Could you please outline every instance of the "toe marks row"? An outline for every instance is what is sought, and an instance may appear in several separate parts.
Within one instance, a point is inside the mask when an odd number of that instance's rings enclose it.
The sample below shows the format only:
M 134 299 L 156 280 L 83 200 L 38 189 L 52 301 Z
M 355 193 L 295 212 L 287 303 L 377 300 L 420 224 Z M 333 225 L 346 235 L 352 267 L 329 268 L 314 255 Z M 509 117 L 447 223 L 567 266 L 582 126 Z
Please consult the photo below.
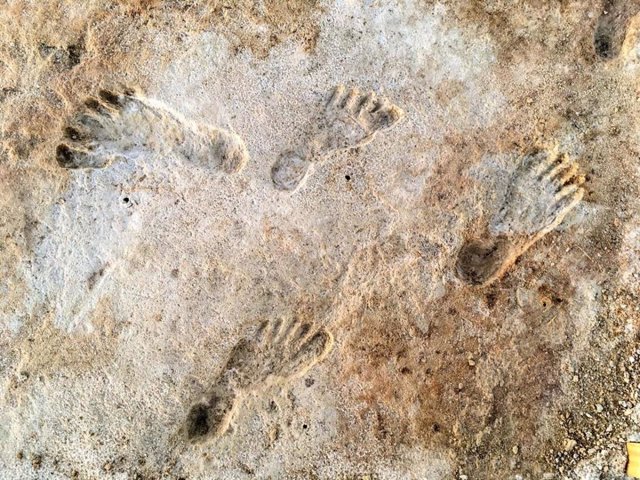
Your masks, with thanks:
M 258 345 L 261 352 L 271 352 L 279 357 L 281 361 L 275 363 L 274 370 L 269 373 L 282 378 L 291 378 L 302 374 L 313 365 L 322 359 L 331 348 L 333 343 L 332 335 L 325 328 L 315 329 L 311 323 L 294 320 L 273 319 L 262 323 L 256 332 L 255 341 Z
M 404 117 L 404 113 L 400 108 L 392 104 L 386 97 L 378 97 L 376 93 L 372 91 L 361 93 L 359 89 L 355 87 L 348 89 L 343 85 L 340 85 L 335 88 L 327 105 L 327 111 L 336 111 L 347 115 L 354 119 L 365 122 L 365 127 L 371 130 L 377 130 L 388 129 L 397 123 Z
M 149 150 L 148 135 L 164 136 L 161 125 L 153 125 L 164 114 L 176 122 L 171 114 L 140 101 L 137 93 L 129 88 L 117 93 L 103 88 L 97 95 L 86 100 L 82 111 L 78 112 L 63 130 L 63 142 L 56 147 L 56 159 L 59 166 L 66 169 L 89 168 L 101 168 L 110 164 L 113 157 L 120 156 L 132 149 Z M 371 141 L 376 132 L 391 128 L 404 117 L 404 112 L 384 97 L 380 97 L 374 92 L 361 93 L 356 87 L 348 89 L 341 85 L 335 89 L 327 105 L 319 137 L 310 140 L 311 144 L 302 149 L 321 159 L 337 150 L 362 146 Z M 232 174 L 241 170 L 249 158 L 243 140 L 230 132 L 216 130 L 220 132 L 212 138 L 197 138 L 194 145 L 181 143 L 187 158 L 191 159 L 196 155 L 198 163 L 215 166 L 226 173 Z M 274 165 L 271 174 L 275 187 L 280 190 L 291 191 L 298 187 L 309 172 L 310 163 L 315 160 L 302 155 L 283 155 Z M 171 139 L 159 139 L 150 145 L 167 145 L 171 143 Z M 175 128 L 186 130 L 184 135 L 190 135 L 187 127 L 178 122 Z
M 540 155 L 536 156 L 537 162 L 533 164 L 533 168 L 538 177 L 539 182 L 545 182 L 551 184 L 554 188 L 557 195 L 556 198 L 559 199 L 571 194 L 580 190 L 580 186 L 584 183 L 585 179 L 584 175 L 579 172 L 579 165 L 565 154 L 555 152 L 547 155 Z
M 122 94 L 117 94 L 105 89 L 98 91 L 98 98 L 91 97 L 85 100 L 84 109 L 76 114 L 68 125 L 63 128 L 64 143 L 59 144 L 56 149 L 56 159 L 59 166 L 67 169 L 90 168 L 102 168 L 110 164 L 110 158 L 102 152 L 98 154 L 95 150 L 106 140 L 105 130 L 110 122 L 114 122 L 118 114 L 125 106 L 128 99 L 132 99 L 134 91 L 129 89 L 125 90 Z
M 256 335 L 256 339 L 261 343 L 275 346 L 286 345 L 302 340 L 308 334 L 311 329 L 310 323 L 305 323 L 295 320 L 291 321 L 287 321 L 277 318 L 277 319 L 263 322 L 258 329 Z

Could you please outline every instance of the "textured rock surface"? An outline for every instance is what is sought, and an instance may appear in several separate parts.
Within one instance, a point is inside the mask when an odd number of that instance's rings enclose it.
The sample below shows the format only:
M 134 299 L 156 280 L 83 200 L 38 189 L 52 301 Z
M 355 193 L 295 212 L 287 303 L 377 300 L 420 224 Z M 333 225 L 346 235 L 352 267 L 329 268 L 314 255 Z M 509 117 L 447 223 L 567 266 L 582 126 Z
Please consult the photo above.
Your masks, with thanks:
M 617 0 L 534 0 L 226 1 L 123 0 L 0 1 L 0 478 L 61 478 L 582 479 L 623 478 L 626 440 L 640 436 L 638 325 L 640 321 L 640 215 L 639 188 L 640 2 Z

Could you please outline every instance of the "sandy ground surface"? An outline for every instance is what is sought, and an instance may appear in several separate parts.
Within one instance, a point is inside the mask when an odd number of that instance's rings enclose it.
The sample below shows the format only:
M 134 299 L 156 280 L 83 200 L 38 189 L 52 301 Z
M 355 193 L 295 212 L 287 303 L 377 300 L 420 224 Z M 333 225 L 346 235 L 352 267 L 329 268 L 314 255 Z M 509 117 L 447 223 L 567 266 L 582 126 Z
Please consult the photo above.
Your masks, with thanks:
M 4 0 L 0 7 L 0 478 L 153 479 L 624 479 L 626 440 L 640 438 L 640 345 L 640 215 L 639 188 L 640 2 L 619 0 L 456 0 L 340 1 Z

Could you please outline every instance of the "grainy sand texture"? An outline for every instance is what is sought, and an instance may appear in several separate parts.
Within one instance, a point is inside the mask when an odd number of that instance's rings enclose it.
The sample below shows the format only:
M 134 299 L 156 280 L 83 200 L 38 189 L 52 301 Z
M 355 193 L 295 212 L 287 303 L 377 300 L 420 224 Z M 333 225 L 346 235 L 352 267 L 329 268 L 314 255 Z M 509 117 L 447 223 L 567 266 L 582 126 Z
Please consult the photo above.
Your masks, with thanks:
M 573 480 L 625 479 L 626 441 L 640 438 L 640 128 L 640 0 L 122 0 L 0 0 L 0 479 L 110 479 Z

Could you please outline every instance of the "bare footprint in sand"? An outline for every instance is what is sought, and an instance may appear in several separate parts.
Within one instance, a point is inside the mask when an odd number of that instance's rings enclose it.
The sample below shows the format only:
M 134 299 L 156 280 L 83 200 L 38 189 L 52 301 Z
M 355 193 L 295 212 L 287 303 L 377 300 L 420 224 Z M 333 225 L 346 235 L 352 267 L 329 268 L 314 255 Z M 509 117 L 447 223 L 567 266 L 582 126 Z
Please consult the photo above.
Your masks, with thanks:
M 484 238 L 475 238 L 468 241 L 459 252 L 457 263 L 457 270 L 459 277 L 468 283 L 486 285 L 501 277 L 513 264 L 516 260 L 536 242 L 560 224 L 565 217 L 578 203 L 582 199 L 584 192 L 580 185 L 584 182 L 584 177 L 578 173 L 578 164 L 570 160 L 567 156 L 556 151 L 543 151 L 530 154 L 524 157 L 513 175 L 501 207 L 488 226 L 489 234 Z
M 190 122 L 167 106 L 128 89 L 118 93 L 101 90 L 97 98 L 90 98 L 85 103 L 85 108 L 74 116 L 64 130 L 65 141 L 56 148 L 56 160 L 62 168 L 104 168 L 117 158 L 135 158 L 148 153 L 168 154 L 173 152 L 198 165 L 231 174 L 240 171 L 249 158 L 243 140 L 234 133 L 207 125 Z
M 333 346 L 333 338 L 329 332 L 323 328 L 316 328 L 311 323 L 275 320 L 263 323 L 254 337 L 240 340 L 234 348 L 220 375 L 201 400 L 190 409 L 184 430 L 188 439 L 195 443 L 219 437 L 227 431 L 245 396 L 257 392 L 273 384 L 284 385 L 303 375 L 314 365 L 324 359 Z
M 336 152 L 364 146 L 373 140 L 377 132 L 393 128 L 404 116 L 404 112 L 384 97 L 379 97 L 373 92 L 362 93 L 356 88 L 347 89 L 343 86 L 337 86 L 320 119 L 315 124 L 305 143 L 295 150 L 284 153 L 273 165 L 271 174 L 274 185 L 278 190 L 292 191 L 299 187 L 309 172 L 312 164 L 321 162 Z

